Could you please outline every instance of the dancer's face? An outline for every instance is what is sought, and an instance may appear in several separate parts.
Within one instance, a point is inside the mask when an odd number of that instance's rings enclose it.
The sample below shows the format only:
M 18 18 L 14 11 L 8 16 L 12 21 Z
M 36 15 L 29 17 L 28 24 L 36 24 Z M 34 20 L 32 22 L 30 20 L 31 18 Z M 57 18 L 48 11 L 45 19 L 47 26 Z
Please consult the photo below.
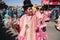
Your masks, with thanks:
M 32 7 L 28 7 L 26 11 L 26 12 L 28 15 L 32 15 L 33 14 L 32 9 Z

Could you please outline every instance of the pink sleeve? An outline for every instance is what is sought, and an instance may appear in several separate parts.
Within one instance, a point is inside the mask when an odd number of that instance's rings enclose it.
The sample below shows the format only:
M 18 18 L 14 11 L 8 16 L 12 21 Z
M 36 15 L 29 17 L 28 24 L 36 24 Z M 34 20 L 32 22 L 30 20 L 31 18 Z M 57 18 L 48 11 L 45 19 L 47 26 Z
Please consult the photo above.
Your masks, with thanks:
M 21 28 L 23 24 L 23 15 L 20 19 L 19 24 Z

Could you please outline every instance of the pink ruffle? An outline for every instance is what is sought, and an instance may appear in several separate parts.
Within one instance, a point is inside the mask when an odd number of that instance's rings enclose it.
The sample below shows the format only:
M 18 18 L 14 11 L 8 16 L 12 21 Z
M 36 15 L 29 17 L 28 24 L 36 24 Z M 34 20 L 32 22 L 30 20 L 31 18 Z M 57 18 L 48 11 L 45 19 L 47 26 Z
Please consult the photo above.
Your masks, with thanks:
M 18 36 L 18 40 L 24 40 L 24 37 L 20 36 Z
M 41 30 L 37 33 L 36 38 L 36 40 L 44 39 L 48 37 L 46 33 Z

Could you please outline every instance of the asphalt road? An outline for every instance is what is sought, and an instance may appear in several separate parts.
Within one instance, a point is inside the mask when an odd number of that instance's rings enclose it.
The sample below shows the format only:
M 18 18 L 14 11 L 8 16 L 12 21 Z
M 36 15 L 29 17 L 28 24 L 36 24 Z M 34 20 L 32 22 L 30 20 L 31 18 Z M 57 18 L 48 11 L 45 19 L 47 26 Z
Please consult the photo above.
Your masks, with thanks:
M 51 21 L 46 23 L 48 24 L 47 25 L 46 30 L 47 28 L 46 32 L 48 36 L 49 37 L 45 40 L 60 40 L 60 31 L 56 30 L 55 25 L 56 23 Z M 59 19 L 60 20 L 60 16 Z M 60 21 L 59 21 L 59 22 L 60 22 Z

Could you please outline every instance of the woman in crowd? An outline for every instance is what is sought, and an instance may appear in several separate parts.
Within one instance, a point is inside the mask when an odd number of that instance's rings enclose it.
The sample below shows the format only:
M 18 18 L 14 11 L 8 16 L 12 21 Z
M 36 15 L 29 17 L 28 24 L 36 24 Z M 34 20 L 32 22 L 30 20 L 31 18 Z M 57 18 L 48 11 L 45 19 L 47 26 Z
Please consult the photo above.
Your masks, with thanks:
M 38 26 L 36 26 L 40 29 L 39 30 L 37 33 L 37 40 L 44 40 L 47 36 L 45 32 L 46 31 L 45 27 L 46 29 L 45 25 L 46 27 L 45 19 L 45 15 L 41 7 L 40 9 L 36 8 L 38 9 L 36 13 L 38 24 Z

